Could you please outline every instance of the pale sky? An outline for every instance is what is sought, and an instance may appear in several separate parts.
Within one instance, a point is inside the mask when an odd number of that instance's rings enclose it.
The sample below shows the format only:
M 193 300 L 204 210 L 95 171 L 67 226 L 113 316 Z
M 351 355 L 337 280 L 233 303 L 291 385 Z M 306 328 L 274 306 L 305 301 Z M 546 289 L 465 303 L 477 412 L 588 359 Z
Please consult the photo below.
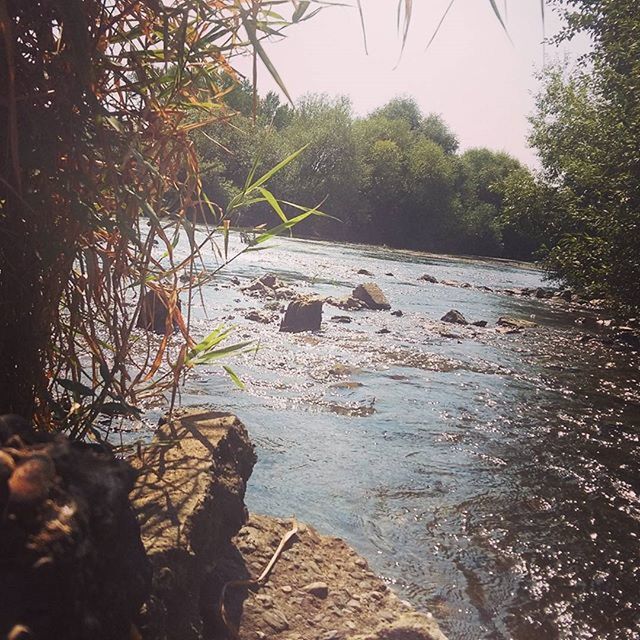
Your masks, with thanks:
M 356 114 L 365 115 L 398 94 L 414 97 L 424 113 L 439 113 L 458 136 L 462 149 L 478 146 L 507 151 L 530 166 L 536 166 L 535 153 L 527 147 L 528 116 L 533 110 L 533 96 L 538 85 L 534 75 L 543 63 L 568 54 L 574 58 L 586 48 L 584 40 L 559 50 L 542 46 L 543 34 L 539 0 L 508 0 L 507 24 L 513 44 L 506 37 L 487 0 L 456 0 L 435 40 L 425 53 L 425 47 L 450 0 L 415 0 L 410 32 L 404 54 L 398 65 L 400 38 L 396 30 L 396 0 L 363 0 L 369 53 L 365 55 L 359 18 L 355 8 L 335 7 L 327 8 L 307 22 L 291 27 L 285 39 L 264 44 L 294 101 L 308 92 L 350 96 Z M 277 88 L 265 68 L 259 70 L 259 92 Z M 546 33 L 554 33 L 560 25 L 559 19 L 548 10 L 546 14 Z M 241 61 L 240 70 L 248 74 L 249 65 Z M 499 7 L 504 10 L 504 0 L 498 0 Z

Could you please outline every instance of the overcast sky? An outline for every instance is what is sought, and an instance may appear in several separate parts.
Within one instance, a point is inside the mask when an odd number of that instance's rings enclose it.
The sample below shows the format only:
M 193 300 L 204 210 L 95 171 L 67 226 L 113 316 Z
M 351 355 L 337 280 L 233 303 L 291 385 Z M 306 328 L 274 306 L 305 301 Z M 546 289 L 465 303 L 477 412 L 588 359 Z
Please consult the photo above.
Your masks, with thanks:
M 480 146 L 506 151 L 535 167 L 535 153 L 527 147 L 528 116 L 533 110 L 533 95 L 538 85 L 534 73 L 541 68 L 546 53 L 546 61 L 568 54 L 573 57 L 580 51 L 578 42 L 559 51 L 542 45 L 543 34 L 539 0 L 508 0 L 507 24 L 513 44 L 506 37 L 487 0 L 456 0 L 433 44 L 425 51 L 426 45 L 450 0 L 419 0 L 413 2 L 414 10 L 406 49 L 399 63 L 400 37 L 396 30 L 396 0 L 363 0 L 369 55 L 364 52 L 359 18 L 355 8 L 333 7 L 324 10 L 307 22 L 291 27 L 285 39 L 266 43 L 265 47 L 294 100 L 308 93 L 344 94 L 350 96 L 356 114 L 364 115 L 395 96 L 408 95 L 416 99 L 424 113 L 439 113 L 458 136 L 463 149 Z M 263 67 L 259 73 L 259 92 L 277 88 Z M 560 24 L 557 17 L 547 11 L 545 28 L 548 34 L 557 30 Z M 248 72 L 249 64 L 241 63 L 240 69 Z M 504 0 L 498 0 L 499 5 L 504 11 Z

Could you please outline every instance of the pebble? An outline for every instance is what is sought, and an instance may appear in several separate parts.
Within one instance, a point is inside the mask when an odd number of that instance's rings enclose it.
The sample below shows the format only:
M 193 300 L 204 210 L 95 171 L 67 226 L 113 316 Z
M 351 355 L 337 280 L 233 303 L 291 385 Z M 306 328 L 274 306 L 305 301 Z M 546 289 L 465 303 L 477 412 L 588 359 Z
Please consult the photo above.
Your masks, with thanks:
M 367 567 L 367 562 L 364 558 L 358 557 L 355 561 L 355 563 L 358 567 L 365 568 Z
M 328 594 L 329 589 L 327 583 L 317 581 L 309 584 L 304 587 L 303 586 L 303 590 L 317 597 L 322 598 L 326 598 Z
M 292 587 L 288 585 L 285 585 L 281 587 L 281 591 L 288 594 L 292 592 Z
M 256 599 L 261 603 L 264 608 L 269 608 L 273 607 L 273 601 L 271 597 L 267 595 L 262 594 L 257 594 Z
M 264 612 L 263 616 L 263 620 L 272 628 L 277 632 L 281 632 L 286 630 L 290 627 L 288 621 L 282 612 L 276 609 L 272 609 Z
M 353 598 L 352 599 L 348 601 L 346 606 L 353 609 L 360 610 L 362 607 L 361 603 L 357 600 Z

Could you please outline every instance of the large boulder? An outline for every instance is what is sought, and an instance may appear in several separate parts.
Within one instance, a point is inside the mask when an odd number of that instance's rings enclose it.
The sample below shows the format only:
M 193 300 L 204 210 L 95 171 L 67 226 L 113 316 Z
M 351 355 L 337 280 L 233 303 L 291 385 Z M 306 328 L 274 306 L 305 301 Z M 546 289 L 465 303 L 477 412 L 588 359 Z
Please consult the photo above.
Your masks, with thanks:
M 150 290 L 144 295 L 136 323 L 136 327 L 160 334 L 165 334 L 167 327 L 167 321 L 169 313 L 167 304 L 160 294 L 154 290 Z M 178 329 L 178 324 L 175 317 L 170 325 L 170 332 Z M 181 308 L 181 303 L 179 299 L 176 304 L 179 311 Z
M 140 537 L 140 530 L 128 498 L 135 481 L 135 473 L 127 462 L 116 459 L 105 447 L 70 441 L 64 436 L 33 432 L 28 423 L 15 416 L 1 416 L 0 421 L 0 623 L 0 638 L 28 638 L 34 640 L 58 640 L 62 638 L 77 640 L 121 640 L 129 637 L 141 607 L 148 595 L 151 582 L 151 571 Z
M 244 500 L 245 488 L 256 458 L 245 428 L 234 415 L 198 409 L 190 409 L 162 424 L 152 444 L 130 462 L 140 473 L 131 498 L 141 524 L 142 539 L 153 568 L 152 594 L 146 605 L 146 613 L 140 629 L 145 640 L 199 640 L 202 636 L 202 609 L 214 607 L 215 603 L 201 601 L 201 594 L 208 570 L 219 558 L 220 550 L 240 528 L 247 518 Z
M 352 292 L 352 297 L 364 302 L 369 309 L 378 310 L 389 310 L 391 307 L 386 297 L 378 285 L 374 283 L 367 283 L 363 284 L 359 284 Z
M 280 326 L 280 332 L 286 332 L 316 331 L 321 328 L 323 299 L 315 297 L 303 297 L 290 302 Z

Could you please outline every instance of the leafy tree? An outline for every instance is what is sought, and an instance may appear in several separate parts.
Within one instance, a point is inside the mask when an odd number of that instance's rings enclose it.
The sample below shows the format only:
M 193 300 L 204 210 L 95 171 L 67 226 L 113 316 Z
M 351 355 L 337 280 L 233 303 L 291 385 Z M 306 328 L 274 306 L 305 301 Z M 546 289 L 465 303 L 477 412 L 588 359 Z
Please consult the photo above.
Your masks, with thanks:
M 387 104 L 375 110 L 371 115 L 375 117 L 381 117 L 390 120 L 398 120 L 407 123 L 410 129 L 415 130 L 421 126 L 423 119 L 422 113 L 418 105 L 414 99 L 409 97 L 397 97 L 388 102 Z
M 503 207 L 504 180 L 514 172 L 527 173 L 519 162 L 507 154 L 480 148 L 468 150 L 460 156 L 456 207 L 457 222 L 459 229 L 457 250 L 463 247 L 466 252 L 477 254 L 500 256 L 505 253 L 500 215 Z M 507 254 L 512 256 L 512 251 L 507 247 Z
M 456 153 L 459 147 L 459 143 L 457 138 L 438 114 L 430 114 L 423 119 L 420 125 L 420 131 L 428 138 L 440 146 L 448 154 L 452 154 Z
M 343 225 L 335 220 L 318 218 L 309 221 L 301 227 L 302 232 L 334 238 L 344 238 L 347 234 L 344 222 L 350 219 L 350 214 L 358 205 L 359 167 L 356 162 L 356 150 L 350 101 L 343 96 L 332 100 L 324 96 L 311 95 L 298 102 L 290 123 L 281 131 L 287 149 L 293 150 L 308 145 L 298 161 L 282 172 L 275 182 L 275 188 L 290 195 L 298 201 L 303 201 L 322 206 L 323 211 L 343 221 Z
M 406 185 L 409 201 L 406 208 L 407 221 L 403 230 L 403 245 L 411 248 L 432 250 L 444 248 L 453 228 L 452 205 L 455 182 L 455 162 L 436 142 L 420 136 L 410 147 L 407 154 Z
M 547 264 L 554 274 L 591 296 L 609 298 L 621 307 L 636 309 L 640 306 L 640 203 L 640 103 L 637 98 L 640 93 L 640 19 L 636 2 L 629 0 L 592 0 L 585 2 L 572 1 L 560 6 L 568 21 L 567 29 L 558 37 L 567 38 L 585 30 L 593 39 L 593 48 L 581 66 L 571 72 L 557 68 L 547 71 L 545 89 L 538 97 L 531 138 L 532 144 L 538 149 L 543 169 L 538 181 L 539 193 L 531 197 L 530 184 L 525 186 L 528 190 L 523 198 L 511 190 L 509 209 L 514 212 L 514 202 L 531 201 L 534 208 L 519 214 L 528 218 L 546 208 L 555 215 L 540 217 L 548 240 Z M 539 203 L 546 198 L 548 206 Z

